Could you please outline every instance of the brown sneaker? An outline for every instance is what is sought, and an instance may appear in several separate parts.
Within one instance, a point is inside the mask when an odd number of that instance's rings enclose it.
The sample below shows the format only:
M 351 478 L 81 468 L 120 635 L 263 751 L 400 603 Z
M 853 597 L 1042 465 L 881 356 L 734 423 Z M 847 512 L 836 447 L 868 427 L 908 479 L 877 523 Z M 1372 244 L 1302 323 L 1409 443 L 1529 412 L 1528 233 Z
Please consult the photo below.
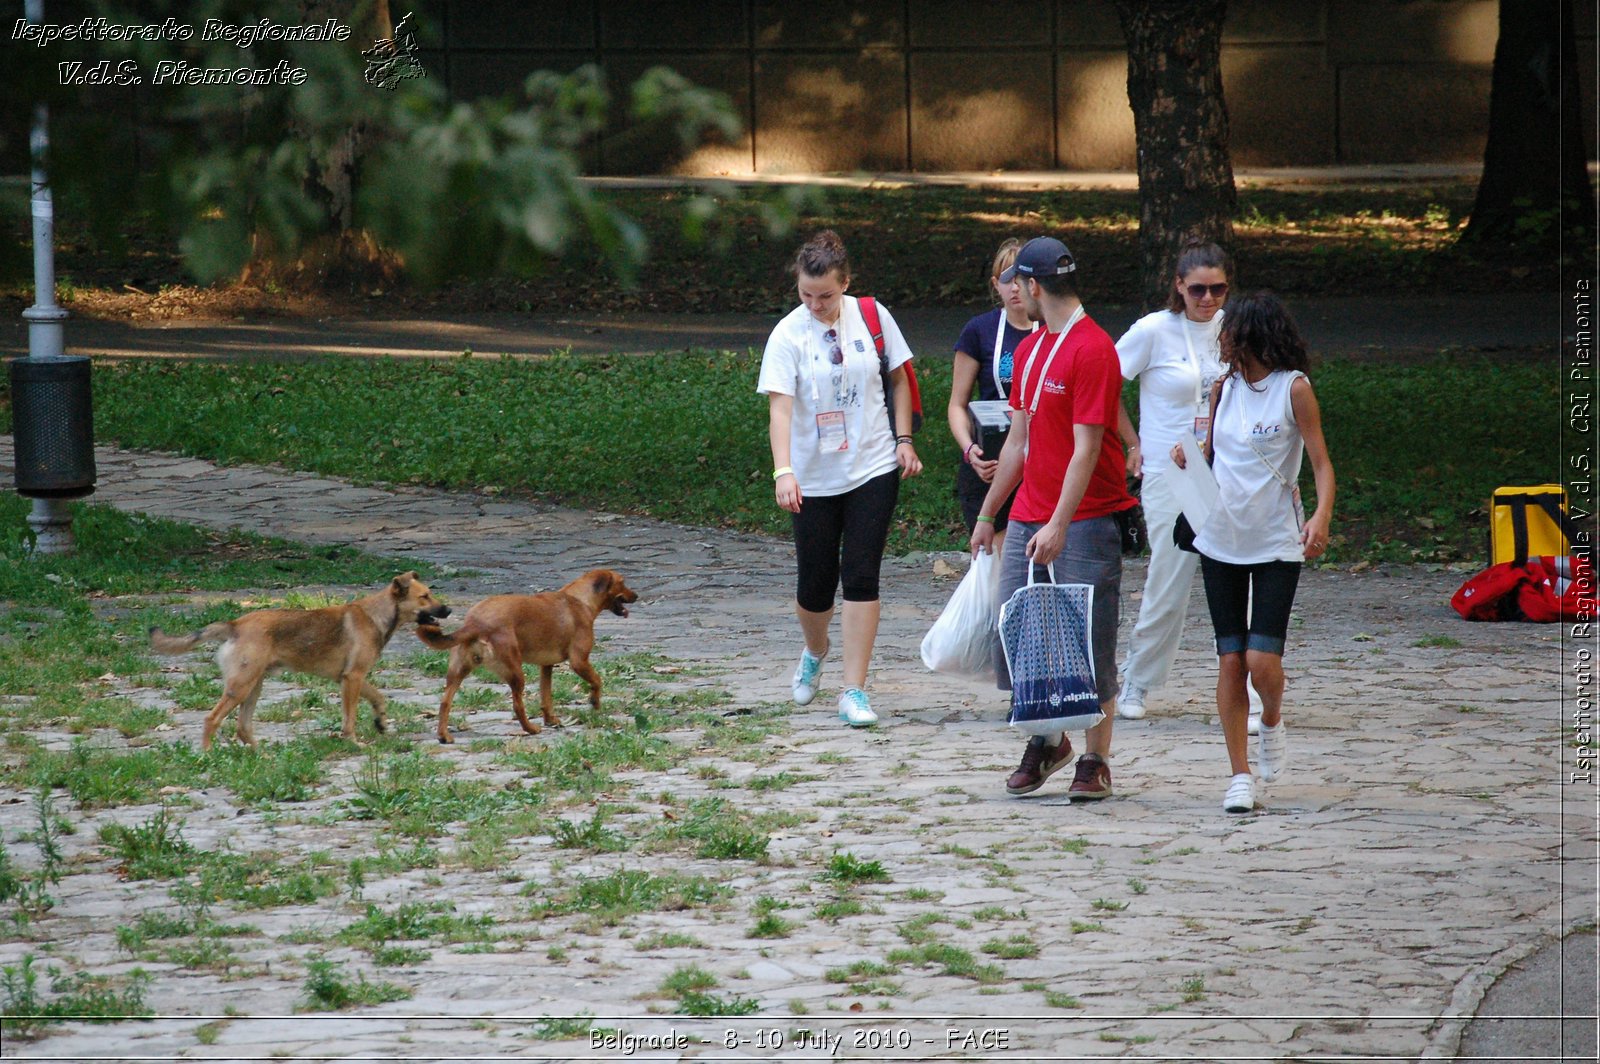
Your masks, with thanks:
M 1064 735 L 1057 746 L 1049 746 L 1043 736 L 1033 736 L 1029 741 L 1018 768 L 1007 780 L 1006 788 L 1009 794 L 1022 795 L 1030 793 L 1040 788 L 1046 779 L 1068 764 L 1072 756 L 1072 746 L 1069 738 Z
M 1111 776 L 1109 767 L 1102 758 L 1094 754 L 1086 754 L 1078 759 L 1075 772 L 1075 778 L 1068 791 L 1069 800 L 1074 802 L 1100 800 L 1112 795 Z

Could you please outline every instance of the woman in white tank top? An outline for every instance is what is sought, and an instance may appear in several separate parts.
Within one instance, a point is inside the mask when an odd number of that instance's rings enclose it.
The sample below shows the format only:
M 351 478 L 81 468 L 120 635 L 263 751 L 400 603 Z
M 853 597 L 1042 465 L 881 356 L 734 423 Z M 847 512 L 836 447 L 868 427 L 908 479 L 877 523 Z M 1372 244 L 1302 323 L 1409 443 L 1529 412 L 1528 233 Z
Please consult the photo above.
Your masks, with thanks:
M 1195 536 L 1219 653 L 1218 709 L 1233 774 L 1222 805 L 1230 814 L 1253 810 L 1257 788 L 1249 764 L 1246 681 L 1259 693 L 1263 702 L 1258 750 L 1260 779 L 1271 782 L 1283 773 L 1288 758 L 1282 714 L 1284 683 L 1282 659 L 1289 618 L 1302 561 L 1320 556 L 1327 547 L 1336 482 L 1322 432 L 1320 411 L 1308 377 L 1306 346 L 1284 305 L 1271 293 L 1256 293 L 1231 302 L 1218 339 L 1227 373 L 1214 390 L 1210 435 L 1205 448 L 1218 484 L 1218 503 Z M 1317 507 L 1306 519 L 1297 483 L 1303 454 L 1310 457 L 1316 487 Z M 1174 463 L 1183 466 L 1182 448 L 1174 448 Z

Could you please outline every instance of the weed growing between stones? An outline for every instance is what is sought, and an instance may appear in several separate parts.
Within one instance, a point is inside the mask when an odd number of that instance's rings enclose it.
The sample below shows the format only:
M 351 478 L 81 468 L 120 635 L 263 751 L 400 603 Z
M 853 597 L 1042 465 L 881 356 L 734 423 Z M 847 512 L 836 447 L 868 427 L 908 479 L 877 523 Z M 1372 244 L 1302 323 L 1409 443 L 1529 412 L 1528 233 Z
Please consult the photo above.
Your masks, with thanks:
M 70 1019 L 103 1022 L 115 1019 L 150 1015 L 150 1010 L 144 1005 L 144 994 L 151 977 L 140 968 L 116 979 L 83 972 L 67 974 L 53 964 L 47 970 L 51 983 L 49 994 L 40 989 L 35 955 L 28 952 L 17 965 L 0 967 L 0 1030 L 22 1037 L 35 1036 L 49 1025 Z
M 316 957 L 307 962 L 307 976 L 303 986 L 302 1008 L 309 1011 L 334 1011 L 407 999 L 413 995 L 411 990 L 393 983 L 369 981 L 364 974 L 358 973 L 353 983 L 346 975 L 343 964 L 332 961 L 325 957 Z

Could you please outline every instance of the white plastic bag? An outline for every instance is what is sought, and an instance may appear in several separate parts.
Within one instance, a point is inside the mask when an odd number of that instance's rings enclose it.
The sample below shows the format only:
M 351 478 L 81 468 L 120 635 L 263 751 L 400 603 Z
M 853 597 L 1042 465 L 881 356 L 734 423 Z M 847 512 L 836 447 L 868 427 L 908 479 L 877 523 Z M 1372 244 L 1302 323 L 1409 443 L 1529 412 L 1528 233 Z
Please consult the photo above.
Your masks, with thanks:
M 921 656 L 927 668 L 936 672 L 972 678 L 994 678 L 994 655 L 998 641 L 996 597 L 997 591 L 996 567 L 998 560 L 993 554 L 980 552 L 974 557 L 970 567 L 921 644 Z

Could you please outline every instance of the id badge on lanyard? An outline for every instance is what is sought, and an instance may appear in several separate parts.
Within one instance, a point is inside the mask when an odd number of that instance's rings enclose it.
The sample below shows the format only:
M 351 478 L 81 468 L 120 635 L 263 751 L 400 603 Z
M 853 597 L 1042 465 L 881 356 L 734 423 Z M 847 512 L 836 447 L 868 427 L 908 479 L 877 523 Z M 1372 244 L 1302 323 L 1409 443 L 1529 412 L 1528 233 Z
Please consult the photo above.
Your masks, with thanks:
M 816 414 L 816 418 L 819 454 L 847 452 L 849 448 L 844 411 L 824 411 Z
M 816 412 L 815 419 L 819 454 L 841 453 L 850 450 L 844 410 L 832 410 Z M 813 348 L 811 389 L 813 408 L 821 406 L 821 398 L 816 379 L 826 370 L 818 368 L 822 360 Z M 842 353 L 845 349 L 846 340 L 843 334 L 843 314 L 834 326 L 838 333 L 837 340 Z M 840 373 L 848 373 L 847 356 L 841 355 Z M 808 334 L 808 343 L 814 342 L 814 338 Z
M 1207 380 L 1200 360 L 1195 352 L 1188 322 L 1179 323 L 1185 342 L 1190 366 L 1194 373 L 1196 382 L 1195 413 L 1192 420 L 1193 431 L 1196 442 L 1203 445 L 1208 437 L 1210 426 L 1208 395 L 1212 381 Z

